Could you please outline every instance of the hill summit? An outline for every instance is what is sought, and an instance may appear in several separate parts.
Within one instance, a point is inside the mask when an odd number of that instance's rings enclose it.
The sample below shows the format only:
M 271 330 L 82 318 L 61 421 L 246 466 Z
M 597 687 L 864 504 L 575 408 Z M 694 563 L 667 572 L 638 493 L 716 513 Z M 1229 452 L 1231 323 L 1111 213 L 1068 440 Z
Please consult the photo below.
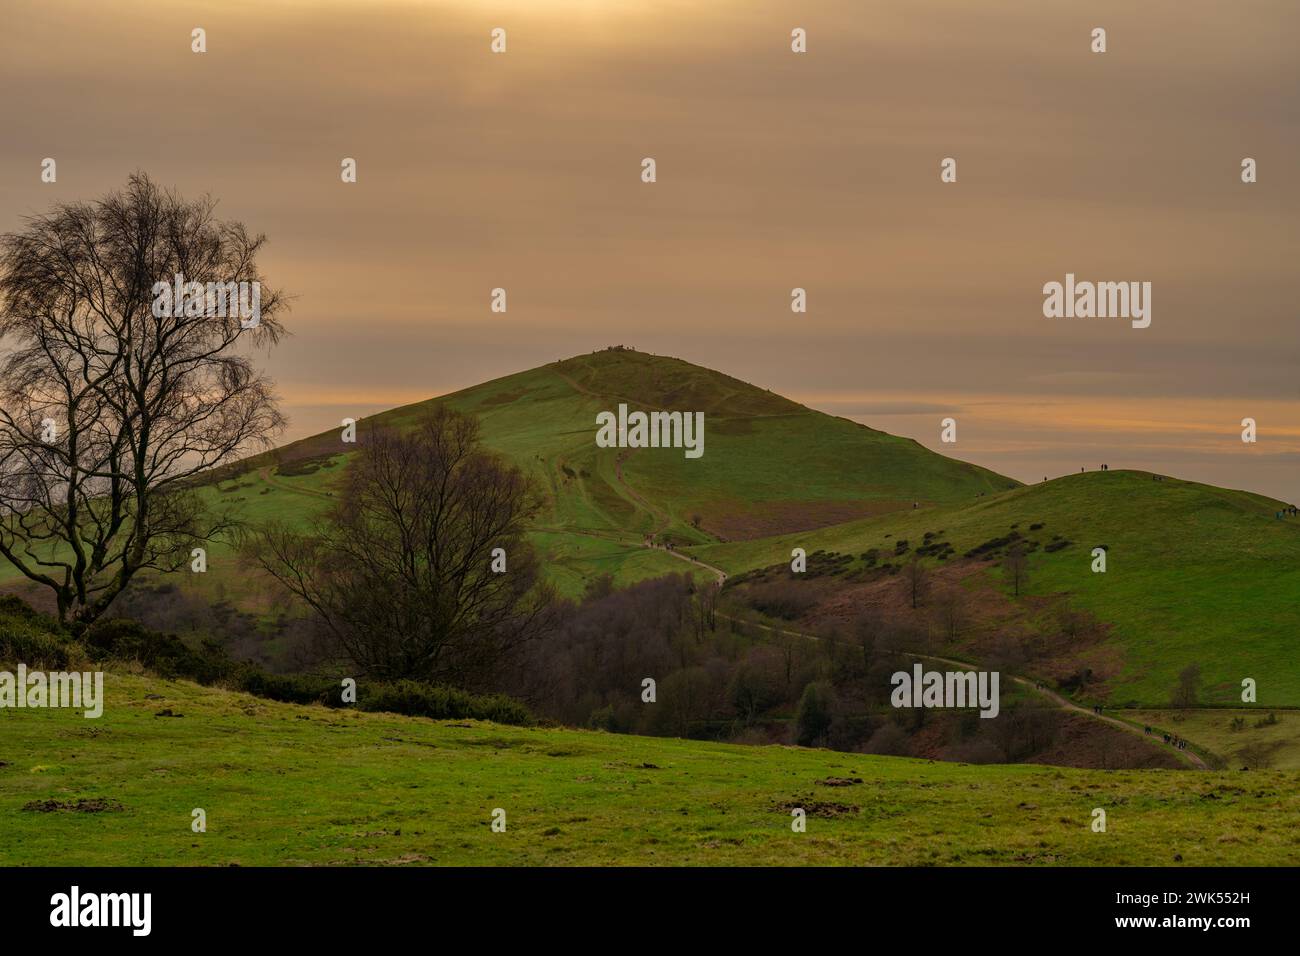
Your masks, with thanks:
M 379 414 L 368 421 L 398 426 L 417 418 L 431 402 L 444 402 L 479 419 L 486 444 L 532 474 L 549 494 L 548 527 L 582 531 L 659 535 L 683 545 L 738 540 L 822 527 L 861 517 L 941 503 L 956 503 L 1021 486 L 1019 482 L 980 467 L 936 454 L 916 442 L 812 409 L 734 377 L 678 359 L 615 347 L 506 376 L 445 396 Z M 617 413 L 621 404 L 632 410 L 703 414 L 707 453 L 694 459 L 659 448 L 599 447 L 596 440 L 600 413 Z M 286 447 L 277 454 L 282 463 L 339 449 L 337 433 L 331 432 Z

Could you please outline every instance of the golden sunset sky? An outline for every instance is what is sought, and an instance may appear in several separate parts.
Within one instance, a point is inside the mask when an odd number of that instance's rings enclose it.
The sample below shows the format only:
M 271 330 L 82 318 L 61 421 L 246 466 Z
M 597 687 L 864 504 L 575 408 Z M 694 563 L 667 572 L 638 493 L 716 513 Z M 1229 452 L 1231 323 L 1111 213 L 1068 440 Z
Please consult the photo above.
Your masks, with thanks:
M 97 198 L 139 169 L 187 194 L 213 193 L 223 214 L 268 234 L 267 277 L 296 296 L 288 340 L 266 358 L 292 420 L 288 438 L 615 342 L 680 357 L 1030 482 L 1108 462 L 1300 500 L 1300 336 L 1296 309 L 1300 154 L 1300 5 L 1293 0 L 975 3 L 970 0 L 527 0 L 317 0 L 5 1 L 0 14 L 0 232 L 60 201 Z M 1042 286 L 1070 272 L 1082 280 L 1152 282 L 1152 326 L 1134 330 L 1125 319 L 1045 319 Z M 940 419 L 958 418 L 959 444 L 939 443 Z M 791 314 L 790 289 L 808 289 L 809 313 Z M 489 312 L 489 291 L 508 289 L 508 314 Z M 1258 420 L 1259 444 L 1240 442 L 1241 418 Z M 358 159 L 358 183 L 340 182 L 341 158 Z M 938 181 L 943 157 L 958 159 L 958 182 Z M 509 52 L 492 55 L 489 32 L 505 27 Z M 808 30 L 808 54 L 790 52 L 792 28 Z M 40 183 L 42 158 L 58 160 L 58 183 Z M 1260 182 L 1242 184 L 1240 162 L 1256 158 Z M 640 161 L 656 158 L 658 183 L 640 182 Z M 1107 29 L 1108 53 L 1090 52 L 1090 32 Z M 208 53 L 190 52 L 193 28 L 207 30 Z

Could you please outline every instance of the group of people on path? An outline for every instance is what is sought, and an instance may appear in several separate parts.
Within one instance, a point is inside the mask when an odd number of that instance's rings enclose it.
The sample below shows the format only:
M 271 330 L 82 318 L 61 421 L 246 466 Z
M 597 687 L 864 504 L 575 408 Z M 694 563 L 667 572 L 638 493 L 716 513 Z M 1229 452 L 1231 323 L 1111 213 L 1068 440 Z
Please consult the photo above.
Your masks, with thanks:
M 1177 749 L 1182 750 L 1187 750 L 1187 741 L 1167 732 L 1163 734 L 1163 742 L 1173 746 Z M 1150 726 L 1145 726 L 1144 731 L 1148 736 L 1154 732 Z

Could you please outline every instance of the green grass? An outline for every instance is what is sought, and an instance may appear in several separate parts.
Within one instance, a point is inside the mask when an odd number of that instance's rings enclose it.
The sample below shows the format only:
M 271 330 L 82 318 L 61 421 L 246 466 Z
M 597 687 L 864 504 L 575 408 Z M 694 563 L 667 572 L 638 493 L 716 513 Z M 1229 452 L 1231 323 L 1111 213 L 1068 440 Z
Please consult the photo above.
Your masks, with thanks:
M 705 865 L 740 864 L 951 865 L 1293 865 L 1300 862 L 1300 778 L 1295 772 L 1081 771 L 1028 766 L 971 766 L 780 747 L 749 747 L 554 729 L 523 729 L 476 722 L 445 722 L 281 704 L 182 682 L 110 673 L 104 716 L 94 721 L 64 710 L 0 710 L 0 865 L 265 865 L 276 864 Z M 23 810 L 31 801 L 113 800 L 107 813 Z M 810 809 L 806 834 L 791 832 L 789 807 Z M 1108 833 L 1092 833 L 1089 826 L 1096 806 L 1107 810 Z M 490 815 L 499 806 L 507 813 L 507 832 L 491 832 Z M 207 811 L 207 833 L 190 832 L 192 809 Z M 839 787 L 818 784 L 829 777 L 862 778 L 862 784 Z M 164 708 L 183 717 L 155 717 Z
M 1187 664 L 1199 664 L 1203 673 L 1203 699 L 1210 703 L 1238 702 L 1243 677 L 1258 681 L 1260 707 L 1300 705 L 1300 669 L 1295 662 L 1295 642 L 1300 630 L 1300 521 L 1275 519 L 1279 503 L 1258 495 L 1172 479 L 1154 482 L 1146 472 L 1112 471 L 1074 475 L 956 507 L 942 507 L 874 518 L 804 533 L 689 549 L 693 555 L 733 573 L 789 560 L 793 546 L 859 555 L 872 547 L 892 554 L 894 541 L 906 538 L 914 549 L 930 530 L 951 543 L 959 554 L 1012 529 L 1047 544 L 1055 533 L 1073 543 L 1051 555 L 1040 550 L 1031 555 L 1028 594 L 1067 594 L 1071 603 L 1112 625 L 1106 643 L 1123 653 L 1124 673 L 1111 684 L 1110 701 L 1119 705 L 1167 705 L 1179 673 Z M 1091 549 L 1107 546 L 1107 572 L 1093 574 Z

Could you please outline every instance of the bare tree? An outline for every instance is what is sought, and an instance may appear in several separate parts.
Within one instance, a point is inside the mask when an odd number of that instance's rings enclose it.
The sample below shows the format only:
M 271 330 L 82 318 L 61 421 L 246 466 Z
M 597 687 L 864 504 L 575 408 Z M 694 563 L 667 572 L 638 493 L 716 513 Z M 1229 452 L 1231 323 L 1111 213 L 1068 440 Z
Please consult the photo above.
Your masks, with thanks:
M 967 622 L 968 613 L 966 595 L 960 585 L 954 584 L 941 590 L 936 601 L 936 610 L 938 619 L 948 642 L 954 642 L 962 628 Z
M 695 584 L 692 604 L 696 629 L 696 636 L 698 641 L 703 641 L 706 631 L 711 632 L 716 630 L 716 620 L 717 606 L 721 588 L 719 583 L 714 581 Z
M 1023 546 L 1018 541 L 1010 546 L 1003 561 L 1003 568 L 1007 576 L 1013 584 L 1014 596 L 1018 597 L 1021 587 L 1025 582 L 1028 576 L 1028 558 Z
M 862 660 L 862 669 L 864 673 L 869 672 L 876 658 L 877 645 L 885 631 L 885 620 L 878 610 L 868 608 L 859 613 L 853 624 L 854 635 L 861 650 Z
M 50 214 L 28 218 L 23 231 L 0 236 L 0 335 L 9 347 L 0 370 L 0 551 L 25 577 L 53 591 L 60 620 L 86 624 L 97 618 L 141 570 L 174 570 L 189 560 L 192 546 L 224 530 L 228 520 L 204 508 L 192 489 L 194 476 L 260 445 L 283 426 L 269 383 L 236 347 L 278 342 L 283 298 L 264 286 L 255 259 L 266 237 L 249 235 L 242 224 L 216 220 L 211 197 L 188 201 L 137 173 L 123 190 L 95 202 L 60 205 Z M 158 286 L 170 288 L 178 275 L 202 288 L 256 287 L 261 298 L 256 322 L 191 292 L 190 306 L 159 308 Z
M 780 654 L 770 645 L 759 645 L 748 652 L 733 671 L 728 691 L 728 699 L 746 726 L 751 726 L 762 712 L 779 702 L 783 697 Z
M 1201 667 L 1194 663 L 1188 665 L 1181 670 L 1171 703 L 1174 708 L 1185 709 L 1196 707 L 1198 701 L 1201 676 Z
M 909 591 L 912 609 L 916 609 L 920 603 L 924 601 L 929 592 L 929 570 L 914 556 L 910 562 L 904 567 L 904 578 Z
M 774 626 L 770 632 L 773 645 L 779 649 L 783 665 L 784 691 L 787 698 L 791 693 L 796 667 L 801 661 L 801 651 L 806 640 L 800 635 L 786 631 L 779 626 Z
M 245 536 L 244 548 L 249 557 L 315 611 L 349 657 L 366 674 L 383 678 L 415 678 L 475 687 L 514 649 L 550 628 L 555 603 L 549 588 L 541 583 L 536 558 L 524 535 L 528 521 L 540 505 L 524 475 L 478 448 L 478 421 L 440 405 L 408 431 L 372 428 L 347 473 L 345 485 L 333 509 L 304 532 L 274 522 Z
M 688 737 L 692 724 L 706 717 L 710 709 L 712 689 L 707 671 L 703 667 L 695 666 L 674 671 L 665 677 L 660 687 L 656 717 L 661 728 L 681 738 Z

